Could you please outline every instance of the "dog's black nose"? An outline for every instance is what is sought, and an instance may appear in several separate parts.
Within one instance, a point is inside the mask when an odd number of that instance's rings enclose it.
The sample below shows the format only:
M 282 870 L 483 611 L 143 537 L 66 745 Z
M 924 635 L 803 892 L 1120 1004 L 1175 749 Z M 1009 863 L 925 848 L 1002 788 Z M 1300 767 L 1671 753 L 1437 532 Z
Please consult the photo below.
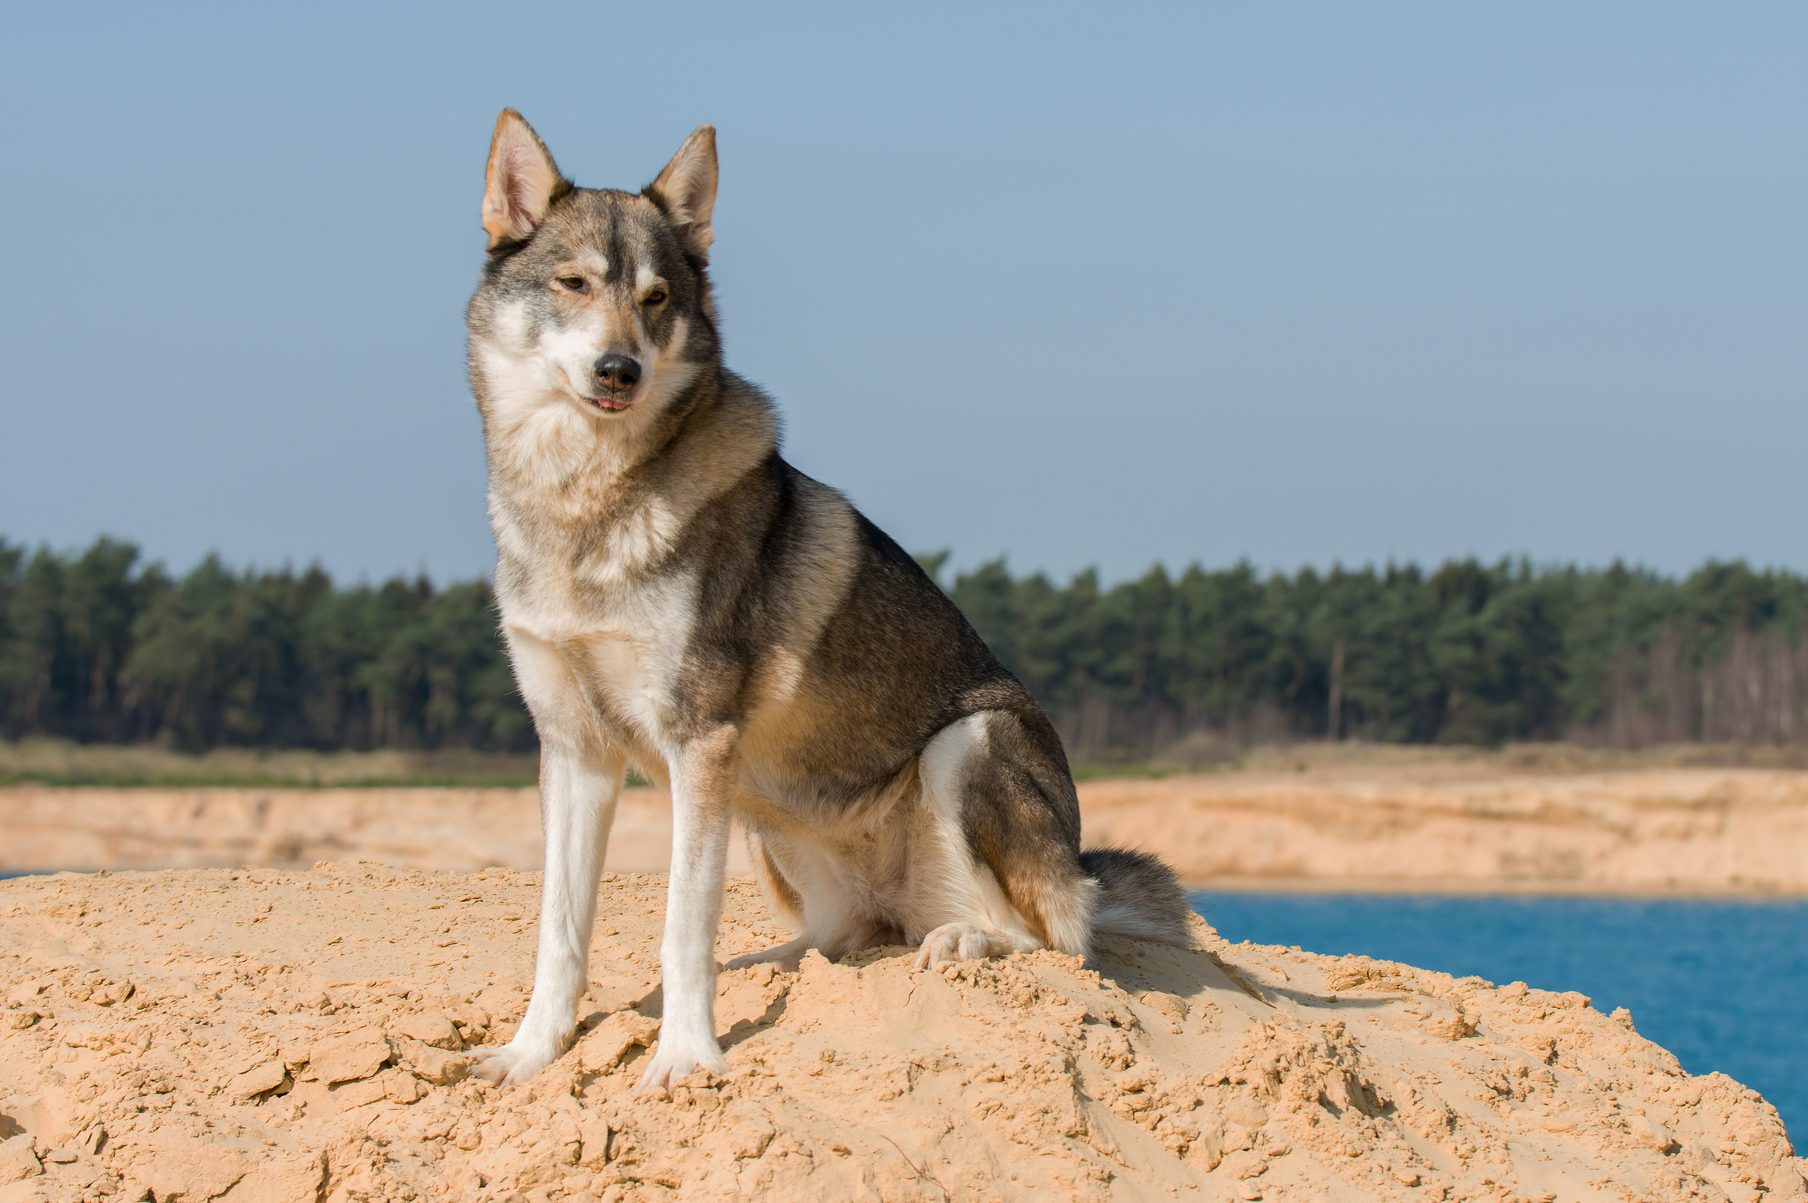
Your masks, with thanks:
M 593 367 L 593 374 L 598 384 L 610 389 L 625 389 L 633 387 L 641 377 L 641 366 L 633 357 L 617 354 L 610 354 L 598 358 Z

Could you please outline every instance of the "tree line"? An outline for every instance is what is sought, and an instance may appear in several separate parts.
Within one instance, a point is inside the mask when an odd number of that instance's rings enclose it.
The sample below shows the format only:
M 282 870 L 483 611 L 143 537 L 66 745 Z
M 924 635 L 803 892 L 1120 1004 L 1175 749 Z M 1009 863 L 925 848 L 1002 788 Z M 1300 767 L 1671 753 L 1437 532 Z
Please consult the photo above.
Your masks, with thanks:
M 1090 570 L 1059 584 L 1043 574 L 1014 575 L 1000 559 L 949 577 L 941 552 L 921 559 L 990 644 L 1049 710 L 1077 761 L 1146 760 L 1205 737 L 1245 743 L 1311 738 L 1474 745 L 1557 738 L 1627 746 L 1693 741 L 1808 743 L 1808 577 L 1715 561 L 1680 579 L 1628 566 L 1537 568 L 1524 561 L 1261 573 L 1249 565 L 1150 572 L 1108 587 Z M 0 734 L 106 742 L 158 741 L 187 750 L 215 747 L 532 749 L 534 736 L 501 650 L 493 594 L 485 580 L 436 587 L 424 578 L 340 586 L 321 570 L 233 571 L 212 556 L 178 578 L 125 542 L 104 537 L 77 554 L 0 543 Z

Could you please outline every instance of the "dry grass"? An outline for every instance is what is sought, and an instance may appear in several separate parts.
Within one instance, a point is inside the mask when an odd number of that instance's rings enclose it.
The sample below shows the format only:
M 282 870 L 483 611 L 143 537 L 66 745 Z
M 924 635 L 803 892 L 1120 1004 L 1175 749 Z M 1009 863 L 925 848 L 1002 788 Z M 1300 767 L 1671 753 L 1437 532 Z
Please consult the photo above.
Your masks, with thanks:
M 30 740 L 0 744 L 0 785 L 30 783 L 61 786 L 136 787 L 350 788 L 355 787 L 501 787 L 531 785 L 536 781 L 537 757 L 532 754 L 496 754 L 465 750 L 340 752 L 299 750 L 219 749 L 196 756 L 153 745 L 121 746 L 79 744 L 52 740 Z
M 537 782 L 537 756 L 448 749 L 429 751 L 378 750 L 365 752 L 226 748 L 195 755 L 155 745 L 86 745 L 57 740 L 0 741 L 0 784 L 108 787 L 356 788 L 361 787 L 519 787 Z M 1450 767 L 1503 773 L 1584 772 L 1697 767 L 1808 768 L 1808 748 L 1721 744 L 1674 745 L 1633 750 L 1556 743 L 1508 745 L 1500 748 L 1311 742 L 1241 746 L 1210 736 L 1193 736 L 1178 743 L 1160 757 L 1138 764 L 1075 764 L 1075 777 L 1083 781 L 1163 778 L 1177 775 L 1298 772 L 1304 773 Z

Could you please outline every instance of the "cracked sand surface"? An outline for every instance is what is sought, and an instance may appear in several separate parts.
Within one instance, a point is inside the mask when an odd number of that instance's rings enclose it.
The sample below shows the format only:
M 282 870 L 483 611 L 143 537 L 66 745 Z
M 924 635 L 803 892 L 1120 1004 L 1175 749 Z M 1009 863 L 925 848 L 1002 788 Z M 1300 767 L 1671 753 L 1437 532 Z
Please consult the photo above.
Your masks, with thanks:
M 727 1198 L 904 1199 L 1808 1200 L 1808 1184 L 1772 1107 L 1725 1076 L 1690 1077 L 1623 1014 L 1600 1015 L 1580 997 L 1458 979 L 1394 964 L 1224 942 L 1199 922 L 1196 952 L 1124 944 L 1105 949 L 1092 969 L 1054 952 L 913 973 L 906 949 L 873 950 L 834 964 L 812 955 L 792 974 L 761 966 L 722 974 L 717 1017 L 733 1070 L 724 1081 L 683 1085 L 670 1100 L 633 1095 L 637 1064 L 657 1034 L 656 952 L 665 881 L 655 874 L 605 878 L 580 1039 L 572 1051 L 527 1085 L 499 1089 L 465 1077 L 465 1048 L 507 1037 L 526 1004 L 539 877 L 507 869 L 460 875 L 349 862 L 303 870 L 196 870 L 15 879 L 0 887 L 0 1199 L 198 1201 Z M 718 953 L 724 959 L 783 938 L 750 882 L 732 882 Z

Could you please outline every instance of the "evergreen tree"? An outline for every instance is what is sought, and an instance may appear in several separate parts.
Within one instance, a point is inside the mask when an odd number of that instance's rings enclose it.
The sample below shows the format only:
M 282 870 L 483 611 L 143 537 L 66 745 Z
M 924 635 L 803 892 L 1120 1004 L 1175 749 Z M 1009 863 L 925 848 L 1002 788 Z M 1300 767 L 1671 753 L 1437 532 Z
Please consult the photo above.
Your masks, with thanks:
M 1195 565 L 1174 577 L 1161 567 L 1108 588 L 1089 569 L 1060 584 L 1040 573 L 1015 578 L 1001 558 L 957 574 L 945 588 L 1004 662 L 1045 705 L 1078 762 L 1148 758 L 1194 734 L 1481 744 L 1569 737 L 1628 744 L 1697 739 L 1808 741 L 1808 579 L 1716 561 L 1677 581 L 1617 563 L 1598 570 L 1453 560 L 1427 573 L 1412 565 L 1262 575 L 1245 562 L 1215 571 Z M 0 542 L 0 734 L 98 741 L 158 740 L 178 747 L 467 748 L 525 751 L 535 742 L 499 639 L 494 595 L 485 581 L 438 587 L 423 578 L 338 587 L 323 570 L 234 573 L 213 556 L 176 581 L 123 542 L 104 538 L 74 556 Z M 933 579 L 943 580 L 947 552 L 918 557 Z

